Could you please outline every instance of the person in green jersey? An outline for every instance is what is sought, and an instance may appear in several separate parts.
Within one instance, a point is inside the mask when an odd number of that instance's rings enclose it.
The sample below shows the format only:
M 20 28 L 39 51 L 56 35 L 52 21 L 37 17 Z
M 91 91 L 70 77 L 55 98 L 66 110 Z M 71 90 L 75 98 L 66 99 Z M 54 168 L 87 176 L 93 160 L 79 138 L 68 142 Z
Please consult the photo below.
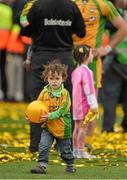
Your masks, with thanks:
M 127 37 L 122 40 L 116 48 L 114 54 L 110 54 L 110 56 L 104 60 L 104 72 L 102 81 L 103 93 L 103 105 L 104 109 L 103 126 L 102 130 L 105 131 L 110 132 L 114 131 L 114 125 L 116 118 L 116 109 L 117 105 L 119 102 L 120 96 L 122 96 L 122 104 L 124 115 L 122 123 L 123 130 L 126 132 L 127 132 Z M 121 6 L 121 8 L 119 8 L 119 12 L 121 13 L 127 23 L 127 13 L 126 4 L 116 1 L 115 4 L 117 6 Z M 113 26 L 111 31 L 111 24 L 110 27 L 110 31 L 111 33 L 115 31 Z M 107 59 L 107 63 L 106 61 Z
M 63 83 L 67 78 L 67 66 L 55 60 L 54 60 L 45 65 L 44 66 L 44 70 L 42 74 L 42 79 L 44 79 L 48 84 L 43 89 L 40 93 L 38 98 L 36 99 L 42 101 L 48 106 L 49 112 L 48 114 L 42 115 L 40 117 L 40 123 L 46 123 L 42 125 L 43 131 L 42 129 L 40 144 L 39 142 L 39 147 L 38 166 L 32 169 L 31 168 L 31 173 L 36 173 L 45 174 L 48 163 L 49 153 L 54 140 L 55 138 L 59 147 L 60 155 L 61 153 L 61 158 L 65 161 L 66 165 L 66 172 L 69 173 L 75 173 L 76 170 L 74 164 L 74 158 L 73 153 L 71 147 L 71 139 L 70 139 L 72 134 L 71 121 L 70 106 L 71 104 L 69 92 L 65 89 Z

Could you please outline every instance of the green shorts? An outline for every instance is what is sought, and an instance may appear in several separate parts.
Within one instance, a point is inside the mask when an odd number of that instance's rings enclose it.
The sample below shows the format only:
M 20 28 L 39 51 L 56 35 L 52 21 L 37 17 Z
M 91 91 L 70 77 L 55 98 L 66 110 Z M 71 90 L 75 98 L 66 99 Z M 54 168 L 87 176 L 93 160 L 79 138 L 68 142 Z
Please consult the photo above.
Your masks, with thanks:
M 102 84 L 101 86 L 102 76 L 102 62 L 101 58 L 94 58 L 93 62 L 90 64 L 89 63 L 89 68 L 93 71 L 94 79 L 94 84 L 95 88 L 101 88 Z

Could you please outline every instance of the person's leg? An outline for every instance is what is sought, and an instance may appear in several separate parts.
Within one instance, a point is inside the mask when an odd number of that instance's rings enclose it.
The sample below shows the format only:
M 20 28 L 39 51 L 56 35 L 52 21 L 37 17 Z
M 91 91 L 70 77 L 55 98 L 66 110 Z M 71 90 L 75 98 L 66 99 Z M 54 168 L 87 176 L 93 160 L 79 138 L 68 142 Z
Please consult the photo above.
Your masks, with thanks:
M 61 156 L 61 157 L 65 162 L 67 167 L 66 168 L 66 172 L 70 173 L 74 173 L 76 170 L 74 164 L 74 158 L 73 153 L 71 147 L 71 140 L 70 138 L 68 139 L 57 139 L 57 142 L 60 150 Z
M 91 155 L 86 151 L 84 150 L 86 137 L 87 132 L 87 128 L 90 127 L 88 125 L 84 126 L 82 126 L 83 121 L 79 121 L 79 128 L 77 136 L 78 148 L 78 152 L 76 156 L 78 158 L 96 158 L 96 156 L 92 155 Z
M 87 130 L 87 134 L 88 136 L 92 136 L 94 132 L 96 125 L 96 118 L 94 121 L 90 122 L 89 123 Z
M 80 124 L 78 120 L 75 120 L 74 123 L 74 127 L 72 139 L 73 145 L 73 153 L 74 157 L 76 157 L 78 152 L 78 137 L 79 127 L 80 129 L 79 124 Z
M 44 174 L 46 173 L 46 169 L 48 165 L 49 154 L 54 138 L 49 132 L 48 130 L 44 128 L 42 131 L 41 138 L 39 145 L 39 152 L 38 161 L 39 165 L 36 167 L 32 169 L 31 168 L 31 173 L 40 173 Z
M 1 78 L 1 88 L 4 95 L 5 100 L 7 97 L 7 82 L 5 69 L 6 65 L 6 50 L 1 50 L 0 53 L 0 64 Z
M 39 147 L 39 144 L 41 136 L 42 131 L 41 124 L 33 123 L 31 123 L 30 126 L 30 145 L 29 149 L 31 153 L 37 152 Z
M 32 63 L 31 78 L 31 82 L 30 84 L 31 88 L 30 97 L 31 101 L 36 100 L 39 94 L 43 88 L 45 84 L 43 80 L 41 78 L 43 67 L 42 65 L 47 63 L 51 60 L 53 60 L 50 58 L 53 58 L 53 53 L 48 51 L 40 51 L 34 52 L 33 50 L 32 57 Z M 30 151 L 33 152 L 39 151 L 38 150 L 38 144 L 40 140 L 42 129 L 40 124 L 31 123 L 30 128 Z
M 12 54 L 8 54 L 7 58 L 6 69 L 7 85 L 8 83 L 7 97 L 9 101 L 14 100 L 15 88 L 15 59 L 14 59 Z
M 86 128 L 87 127 L 82 127 L 82 122 L 84 121 L 78 120 L 76 121 L 75 122 L 75 126 L 73 134 L 73 150 L 77 151 L 78 154 L 78 151 L 82 151 L 80 150 L 84 151 L 85 142 Z
M 41 139 L 39 145 L 39 155 L 38 160 L 39 164 L 40 164 L 46 167 L 46 164 L 48 164 L 48 161 L 50 149 L 53 143 L 54 139 L 54 138 L 49 132 L 46 128 L 43 128 L 41 136 Z
M 23 101 L 24 97 L 23 88 L 23 65 L 22 67 L 23 61 L 23 56 L 21 55 L 15 55 L 16 65 L 16 72 L 15 76 L 16 82 L 16 87 L 15 100 L 18 101 Z
M 104 110 L 103 123 L 103 131 L 113 131 L 113 127 L 116 117 L 116 107 L 119 99 L 121 88 L 121 79 L 113 69 L 111 65 L 110 65 L 107 71 L 103 77 L 102 85 L 103 89 L 103 106 Z
M 40 66 L 40 68 L 32 70 L 31 73 L 31 91 L 30 93 L 31 97 L 31 101 L 36 100 L 43 87 L 42 84 L 41 75 L 42 69 Z M 32 152 L 34 152 L 38 151 L 38 145 L 40 141 L 42 129 L 41 126 L 41 124 L 31 123 L 30 126 L 30 151 Z
M 82 125 L 83 121 L 80 121 L 79 124 L 79 128 L 77 136 L 78 146 L 78 150 L 80 151 L 84 151 L 85 141 L 85 139 L 87 127 L 83 126 Z
M 124 117 L 122 123 L 121 124 L 124 130 L 124 132 L 127 132 L 127 82 L 125 81 L 124 80 L 124 84 L 122 92 L 123 98 L 124 96 L 122 104 L 123 104 Z
M 101 86 L 102 76 L 102 62 L 100 58 L 96 58 L 98 59 L 94 59 L 94 60 L 89 66 L 89 68 L 93 71 L 94 79 L 94 83 L 96 92 L 96 96 L 98 100 L 98 90 L 102 85 Z M 96 127 L 96 120 L 95 120 L 91 122 L 90 122 L 88 127 L 87 128 L 87 134 L 88 136 L 92 136 L 94 133 L 94 131 Z

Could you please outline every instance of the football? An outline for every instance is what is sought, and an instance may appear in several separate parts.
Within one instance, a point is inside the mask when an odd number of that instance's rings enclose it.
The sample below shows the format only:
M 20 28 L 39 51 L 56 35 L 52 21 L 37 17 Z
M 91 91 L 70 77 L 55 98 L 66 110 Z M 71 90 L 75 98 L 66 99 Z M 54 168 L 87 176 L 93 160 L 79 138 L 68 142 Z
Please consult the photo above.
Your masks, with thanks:
M 36 100 L 34 101 L 33 101 L 29 104 L 28 105 L 26 111 L 26 116 L 29 120 L 31 123 L 40 123 L 39 118 L 40 120 L 40 115 L 44 115 L 48 113 L 48 108 L 44 102 L 42 101 Z

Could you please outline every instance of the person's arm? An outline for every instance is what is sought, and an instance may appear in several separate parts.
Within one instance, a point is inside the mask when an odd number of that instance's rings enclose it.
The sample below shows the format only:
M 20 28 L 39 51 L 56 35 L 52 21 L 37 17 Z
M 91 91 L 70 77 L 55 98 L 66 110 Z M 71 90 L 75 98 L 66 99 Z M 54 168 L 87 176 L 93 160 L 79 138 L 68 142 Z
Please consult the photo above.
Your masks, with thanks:
M 35 1 L 36 3 L 36 0 L 35 0 L 30 0 L 25 4 L 20 16 L 20 24 L 24 27 L 25 27 L 29 26 L 29 22 L 27 17 Z
M 86 95 L 88 106 L 89 104 L 90 109 L 96 112 L 97 110 L 98 112 L 98 105 L 96 96 L 95 91 L 93 77 L 93 73 L 90 71 L 86 71 L 86 75 L 82 74 L 82 78 L 84 94 Z
M 127 25 L 123 18 L 119 15 L 119 16 L 115 18 L 112 22 L 113 25 L 117 30 L 113 37 L 109 43 L 110 44 L 105 47 L 101 47 L 97 49 L 97 54 L 95 55 L 100 56 L 104 56 L 111 52 L 118 44 L 118 43 L 124 39 L 127 35 Z
M 70 97 L 68 92 L 63 96 L 65 96 L 63 102 L 62 106 L 57 110 L 48 114 L 48 120 L 52 120 L 57 119 L 63 116 L 65 115 L 63 114 L 65 114 L 69 111 L 70 107 L 70 103 L 71 105 L 70 101 Z
M 26 59 L 23 63 L 23 65 L 26 70 L 27 71 L 29 71 L 27 72 L 31 71 L 31 67 L 32 53 L 32 46 L 29 46 L 27 53 L 27 55 Z
M 87 102 L 89 106 L 92 111 L 97 112 L 98 110 L 98 106 L 97 99 L 95 93 L 91 92 L 89 82 L 86 82 L 84 85 L 84 93 L 85 93 L 87 98 Z
M 29 0 L 25 5 L 21 13 L 20 18 L 20 23 L 22 27 L 21 31 L 21 35 L 29 37 L 33 37 L 32 36 L 33 29 L 30 22 L 29 21 L 28 16 L 30 13 L 31 11 L 33 15 L 34 14 L 33 11 L 34 7 L 33 9 L 34 3 L 38 0 Z
M 126 38 L 127 34 L 127 24 L 121 16 L 119 16 L 113 21 L 112 22 L 113 26 L 117 29 L 117 31 L 111 40 L 109 44 L 112 48 L 113 50 L 115 48 L 120 41 L 124 39 L 125 36 Z
M 86 126 L 89 122 L 94 121 L 98 116 L 98 104 L 97 99 L 95 94 L 94 83 L 93 85 L 93 80 L 92 76 L 89 76 L 88 81 L 87 80 L 84 84 L 84 92 L 86 96 L 87 100 L 87 102 L 90 108 L 89 108 L 88 112 L 85 117 L 83 121 L 82 126 Z
M 115 6 L 109 1 L 108 1 L 104 3 L 102 7 L 103 9 L 104 14 L 103 14 L 107 20 L 111 22 L 112 24 L 116 29 L 116 31 L 114 35 L 111 39 L 109 43 L 110 44 L 105 47 L 101 47 L 97 49 L 97 54 L 95 55 L 100 56 L 104 56 L 108 54 L 110 52 L 117 46 L 119 42 L 123 40 L 127 35 L 127 25 L 125 21 L 119 13 Z

